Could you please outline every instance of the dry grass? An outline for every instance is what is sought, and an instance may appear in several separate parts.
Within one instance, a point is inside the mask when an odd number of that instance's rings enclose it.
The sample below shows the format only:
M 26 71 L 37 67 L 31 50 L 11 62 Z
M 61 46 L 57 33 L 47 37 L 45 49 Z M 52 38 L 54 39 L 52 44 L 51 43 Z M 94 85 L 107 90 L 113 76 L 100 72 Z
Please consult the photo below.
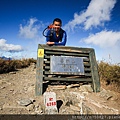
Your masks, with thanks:
M 24 68 L 30 66 L 31 63 L 36 63 L 36 60 L 32 58 L 28 59 L 24 59 L 18 60 L 6 60 L 0 59 L 0 74 L 9 72 L 14 71 L 18 69 Z
M 98 68 L 101 84 L 102 85 L 104 85 L 102 86 L 109 88 L 107 89 L 111 89 L 115 91 L 119 91 L 120 93 L 120 86 L 119 88 L 120 84 L 120 66 L 118 65 L 113 64 L 109 64 L 105 62 L 101 61 L 102 62 L 98 63 Z

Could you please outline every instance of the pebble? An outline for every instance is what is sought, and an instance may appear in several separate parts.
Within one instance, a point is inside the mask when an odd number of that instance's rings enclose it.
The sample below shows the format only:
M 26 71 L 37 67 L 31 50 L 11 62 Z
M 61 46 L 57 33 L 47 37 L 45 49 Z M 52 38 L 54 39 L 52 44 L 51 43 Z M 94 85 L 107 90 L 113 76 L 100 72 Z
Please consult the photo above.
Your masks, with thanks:
M 33 103 L 30 99 L 23 99 L 19 101 L 17 101 L 18 104 L 23 106 L 27 106 Z

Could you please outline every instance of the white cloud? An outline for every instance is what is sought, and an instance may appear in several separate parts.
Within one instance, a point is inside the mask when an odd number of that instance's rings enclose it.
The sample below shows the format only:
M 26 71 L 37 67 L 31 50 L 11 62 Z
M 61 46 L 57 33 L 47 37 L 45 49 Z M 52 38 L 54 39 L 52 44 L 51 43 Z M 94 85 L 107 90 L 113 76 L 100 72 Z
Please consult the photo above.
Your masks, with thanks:
M 0 50 L 8 52 L 18 52 L 23 50 L 21 46 L 19 45 L 7 44 L 5 39 L 0 39 Z
M 117 0 L 91 0 L 90 4 L 89 5 L 86 10 L 79 14 L 75 13 L 74 15 L 74 19 L 68 22 L 64 27 L 64 29 L 68 30 L 69 31 L 70 29 L 74 29 L 77 25 L 83 25 L 85 30 L 92 28 L 90 27 L 95 27 L 104 25 L 105 20 L 106 21 L 109 21 L 110 20 L 111 12 L 115 5 L 116 1 Z
M 79 41 L 81 42 L 81 41 L 88 45 L 89 45 L 94 48 L 95 48 L 96 54 L 98 60 L 104 60 L 111 63 L 119 63 L 120 61 L 120 57 L 119 53 L 120 49 L 120 32 L 111 31 L 107 31 L 105 30 L 98 33 L 94 34 L 92 34 L 87 38 L 85 38 Z
M 39 26 L 33 24 L 36 24 L 34 23 L 38 21 L 36 20 L 38 19 L 32 18 L 28 21 L 27 25 L 23 26 L 20 24 L 20 31 L 19 32 L 20 36 L 24 36 L 23 37 L 31 39 L 35 37 L 38 31 L 39 27 Z
M 45 40 L 46 38 L 42 35 L 42 31 L 43 31 L 46 26 L 47 28 L 47 24 L 49 23 L 42 23 L 44 22 L 37 20 L 39 19 L 34 18 L 30 18 L 24 25 L 22 24 L 20 24 L 19 34 L 21 38 L 22 37 L 26 39 L 30 39 L 31 41 L 30 40 L 25 48 L 24 52 L 22 52 L 22 55 L 26 57 L 36 57 L 37 50 L 38 44 L 45 44 Z M 29 53 L 31 54 L 28 54 Z
M 88 38 L 84 39 L 83 39 L 86 44 L 91 44 L 96 45 L 102 48 L 111 47 L 113 47 L 117 45 L 117 44 L 120 40 L 120 32 L 106 31 L 101 31 L 101 32 L 94 34 L 90 35 Z
M 19 35 L 24 38 L 29 39 L 30 39 L 34 40 L 36 44 L 40 43 L 44 43 L 45 41 L 45 37 L 42 36 L 42 31 L 45 27 L 45 25 L 48 26 L 46 24 L 48 23 L 44 24 L 43 23 L 43 22 L 38 20 L 35 18 L 31 18 L 26 22 L 28 23 L 23 26 L 21 23 L 20 26 Z

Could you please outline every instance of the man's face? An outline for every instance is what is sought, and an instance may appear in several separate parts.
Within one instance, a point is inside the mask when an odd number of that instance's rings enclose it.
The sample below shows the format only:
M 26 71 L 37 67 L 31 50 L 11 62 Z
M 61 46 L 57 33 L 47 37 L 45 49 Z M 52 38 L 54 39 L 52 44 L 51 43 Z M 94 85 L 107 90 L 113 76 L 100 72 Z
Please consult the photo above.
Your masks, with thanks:
M 56 32 L 60 30 L 61 26 L 60 22 L 55 21 L 53 24 L 54 29 Z

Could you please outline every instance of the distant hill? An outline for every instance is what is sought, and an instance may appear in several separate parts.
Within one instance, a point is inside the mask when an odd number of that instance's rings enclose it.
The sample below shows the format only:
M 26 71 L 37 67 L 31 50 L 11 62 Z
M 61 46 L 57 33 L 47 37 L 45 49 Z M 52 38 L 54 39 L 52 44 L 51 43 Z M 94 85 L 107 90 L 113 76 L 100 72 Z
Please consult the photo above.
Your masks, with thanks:
M 8 57 L 10 58 L 3 56 L 1 58 L 0 56 L 1 59 L 6 60 L 12 60 L 12 58 Z

